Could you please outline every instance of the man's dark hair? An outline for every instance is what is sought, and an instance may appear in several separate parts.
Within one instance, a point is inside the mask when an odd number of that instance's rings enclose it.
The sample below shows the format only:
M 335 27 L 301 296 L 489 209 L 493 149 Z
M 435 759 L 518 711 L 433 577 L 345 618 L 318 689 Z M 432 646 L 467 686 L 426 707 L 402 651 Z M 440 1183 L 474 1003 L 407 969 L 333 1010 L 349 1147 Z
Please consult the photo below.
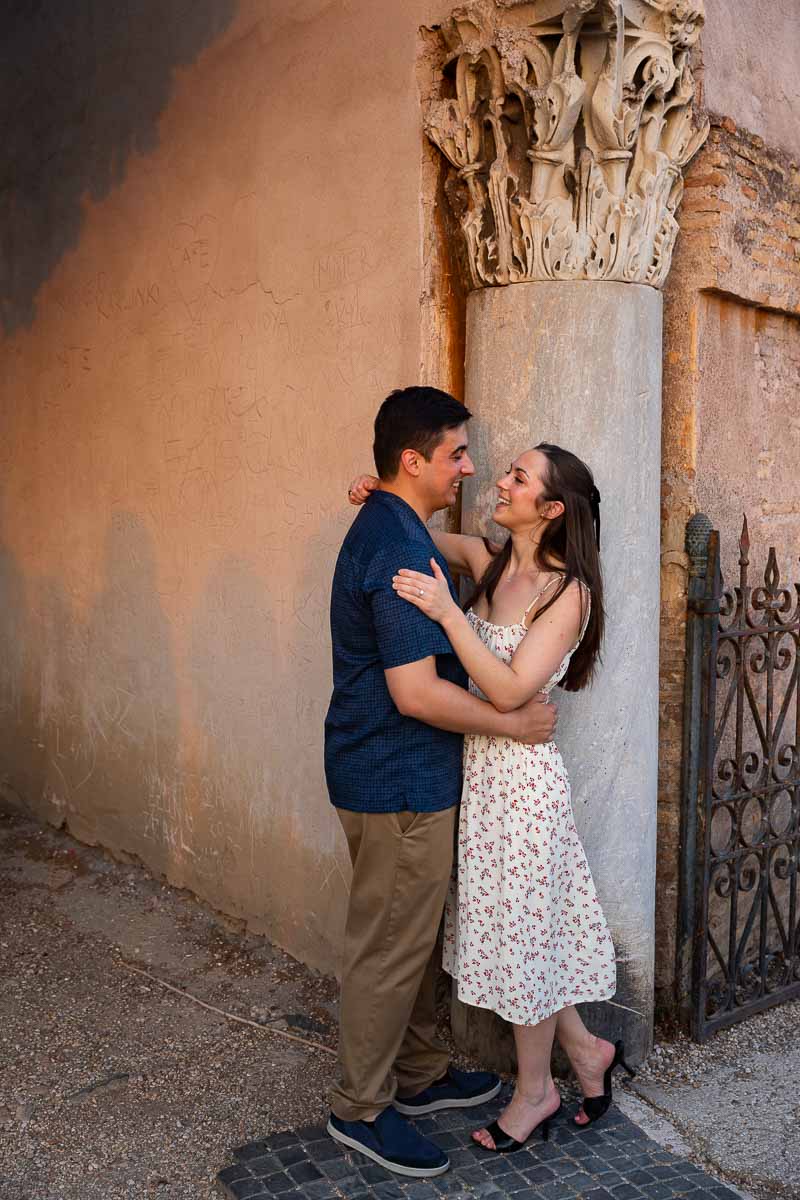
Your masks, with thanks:
M 402 450 L 415 449 L 428 461 L 448 430 L 455 428 L 469 420 L 471 412 L 451 395 L 437 388 L 422 386 L 394 390 L 383 402 L 375 419 L 373 452 L 377 473 L 382 480 L 393 480 L 399 470 Z

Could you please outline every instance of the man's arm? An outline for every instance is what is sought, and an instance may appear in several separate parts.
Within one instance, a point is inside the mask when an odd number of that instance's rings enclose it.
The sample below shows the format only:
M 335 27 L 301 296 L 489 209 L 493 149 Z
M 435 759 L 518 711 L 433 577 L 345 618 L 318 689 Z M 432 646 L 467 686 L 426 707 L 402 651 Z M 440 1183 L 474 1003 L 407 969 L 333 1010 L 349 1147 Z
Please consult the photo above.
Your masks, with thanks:
M 417 661 L 385 670 L 385 677 L 393 702 L 402 714 L 451 732 L 493 735 L 533 744 L 547 742 L 553 737 L 557 716 L 555 706 L 538 696 L 512 712 L 501 713 L 490 704 L 471 694 L 465 689 L 438 676 L 434 655 Z

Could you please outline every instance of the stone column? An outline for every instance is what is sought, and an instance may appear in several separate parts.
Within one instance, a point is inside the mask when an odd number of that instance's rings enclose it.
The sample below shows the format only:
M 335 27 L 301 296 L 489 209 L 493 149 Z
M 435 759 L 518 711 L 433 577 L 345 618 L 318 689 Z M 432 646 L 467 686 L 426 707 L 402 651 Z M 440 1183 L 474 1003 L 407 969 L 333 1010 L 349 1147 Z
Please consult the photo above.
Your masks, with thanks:
M 619 989 L 614 1000 L 585 1015 L 595 1030 L 613 1038 L 622 1036 L 635 1061 L 646 1055 L 652 1035 L 658 724 L 658 643 L 661 355 L 661 293 L 678 229 L 675 214 L 682 191 L 682 169 L 707 134 L 692 123 L 693 82 L 688 59 L 702 20 L 702 0 L 481 0 L 458 9 L 445 27 L 444 88 L 456 93 L 428 105 L 426 132 L 453 165 L 447 192 L 460 220 L 472 288 L 467 304 L 466 402 L 475 414 L 476 483 L 464 494 L 464 529 L 486 532 L 494 480 L 512 456 L 542 440 L 563 444 L 590 463 L 602 494 L 603 563 L 607 589 L 608 629 L 603 665 L 590 692 L 560 696 L 559 742 L 572 780 L 576 817 L 618 953 Z M 461 1044 L 497 1066 L 509 1066 L 512 1042 L 493 1016 L 454 1002 L 453 1025 Z

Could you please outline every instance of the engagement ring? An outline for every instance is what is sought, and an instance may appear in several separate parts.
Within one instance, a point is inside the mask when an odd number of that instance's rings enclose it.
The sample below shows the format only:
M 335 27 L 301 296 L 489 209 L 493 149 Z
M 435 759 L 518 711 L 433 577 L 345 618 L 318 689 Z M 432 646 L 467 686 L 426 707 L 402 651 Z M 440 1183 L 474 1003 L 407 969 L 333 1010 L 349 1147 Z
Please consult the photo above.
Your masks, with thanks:
M 419 596 L 422 597 L 424 596 L 424 589 L 420 588 L 419 591 Z

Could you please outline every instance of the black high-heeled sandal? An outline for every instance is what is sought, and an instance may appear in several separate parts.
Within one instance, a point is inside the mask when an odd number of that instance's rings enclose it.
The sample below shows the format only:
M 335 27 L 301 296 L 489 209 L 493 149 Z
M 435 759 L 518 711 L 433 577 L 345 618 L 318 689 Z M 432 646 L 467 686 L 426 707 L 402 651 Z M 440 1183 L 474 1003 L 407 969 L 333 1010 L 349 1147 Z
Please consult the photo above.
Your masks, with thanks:
M 541 1129 L 543 1141 L 549 1141 L 550 1122 L 561 1112 L 562 1104 L 560 1098 L 558 1107 L 547 1117 L 537 1124 L 524 1141 L 518 1141 L 500 1127 L 498 1121 L 493 1122 L 485 1128 L 494 1141 L 494 1147 L 489 1147 L 476 1140 L 476 1144 L 489 1152 L 504 1154 L 516 1152 L 524 1147 L 537 1131 Z
M 604 1073 L 603 1081 L 604 1087 L 604 1092 L 601 1096 L 589 1097 L 583 1097 L 582 1108 L 588 1120 L 582 1123 L 573 1118 L 573 1123 L 577 1129 L 585 1129 L 602 1117 L 607 1111 L 612 1101 L 612 1073 L 617 1066 L 621 1066 L 631 1078 L 635 1077 L 636 1071 L 628 1065 L 624 1056 L 624 1043 L 619 1039 L 615 1044 L 615 1052 L 613 1060 Z

